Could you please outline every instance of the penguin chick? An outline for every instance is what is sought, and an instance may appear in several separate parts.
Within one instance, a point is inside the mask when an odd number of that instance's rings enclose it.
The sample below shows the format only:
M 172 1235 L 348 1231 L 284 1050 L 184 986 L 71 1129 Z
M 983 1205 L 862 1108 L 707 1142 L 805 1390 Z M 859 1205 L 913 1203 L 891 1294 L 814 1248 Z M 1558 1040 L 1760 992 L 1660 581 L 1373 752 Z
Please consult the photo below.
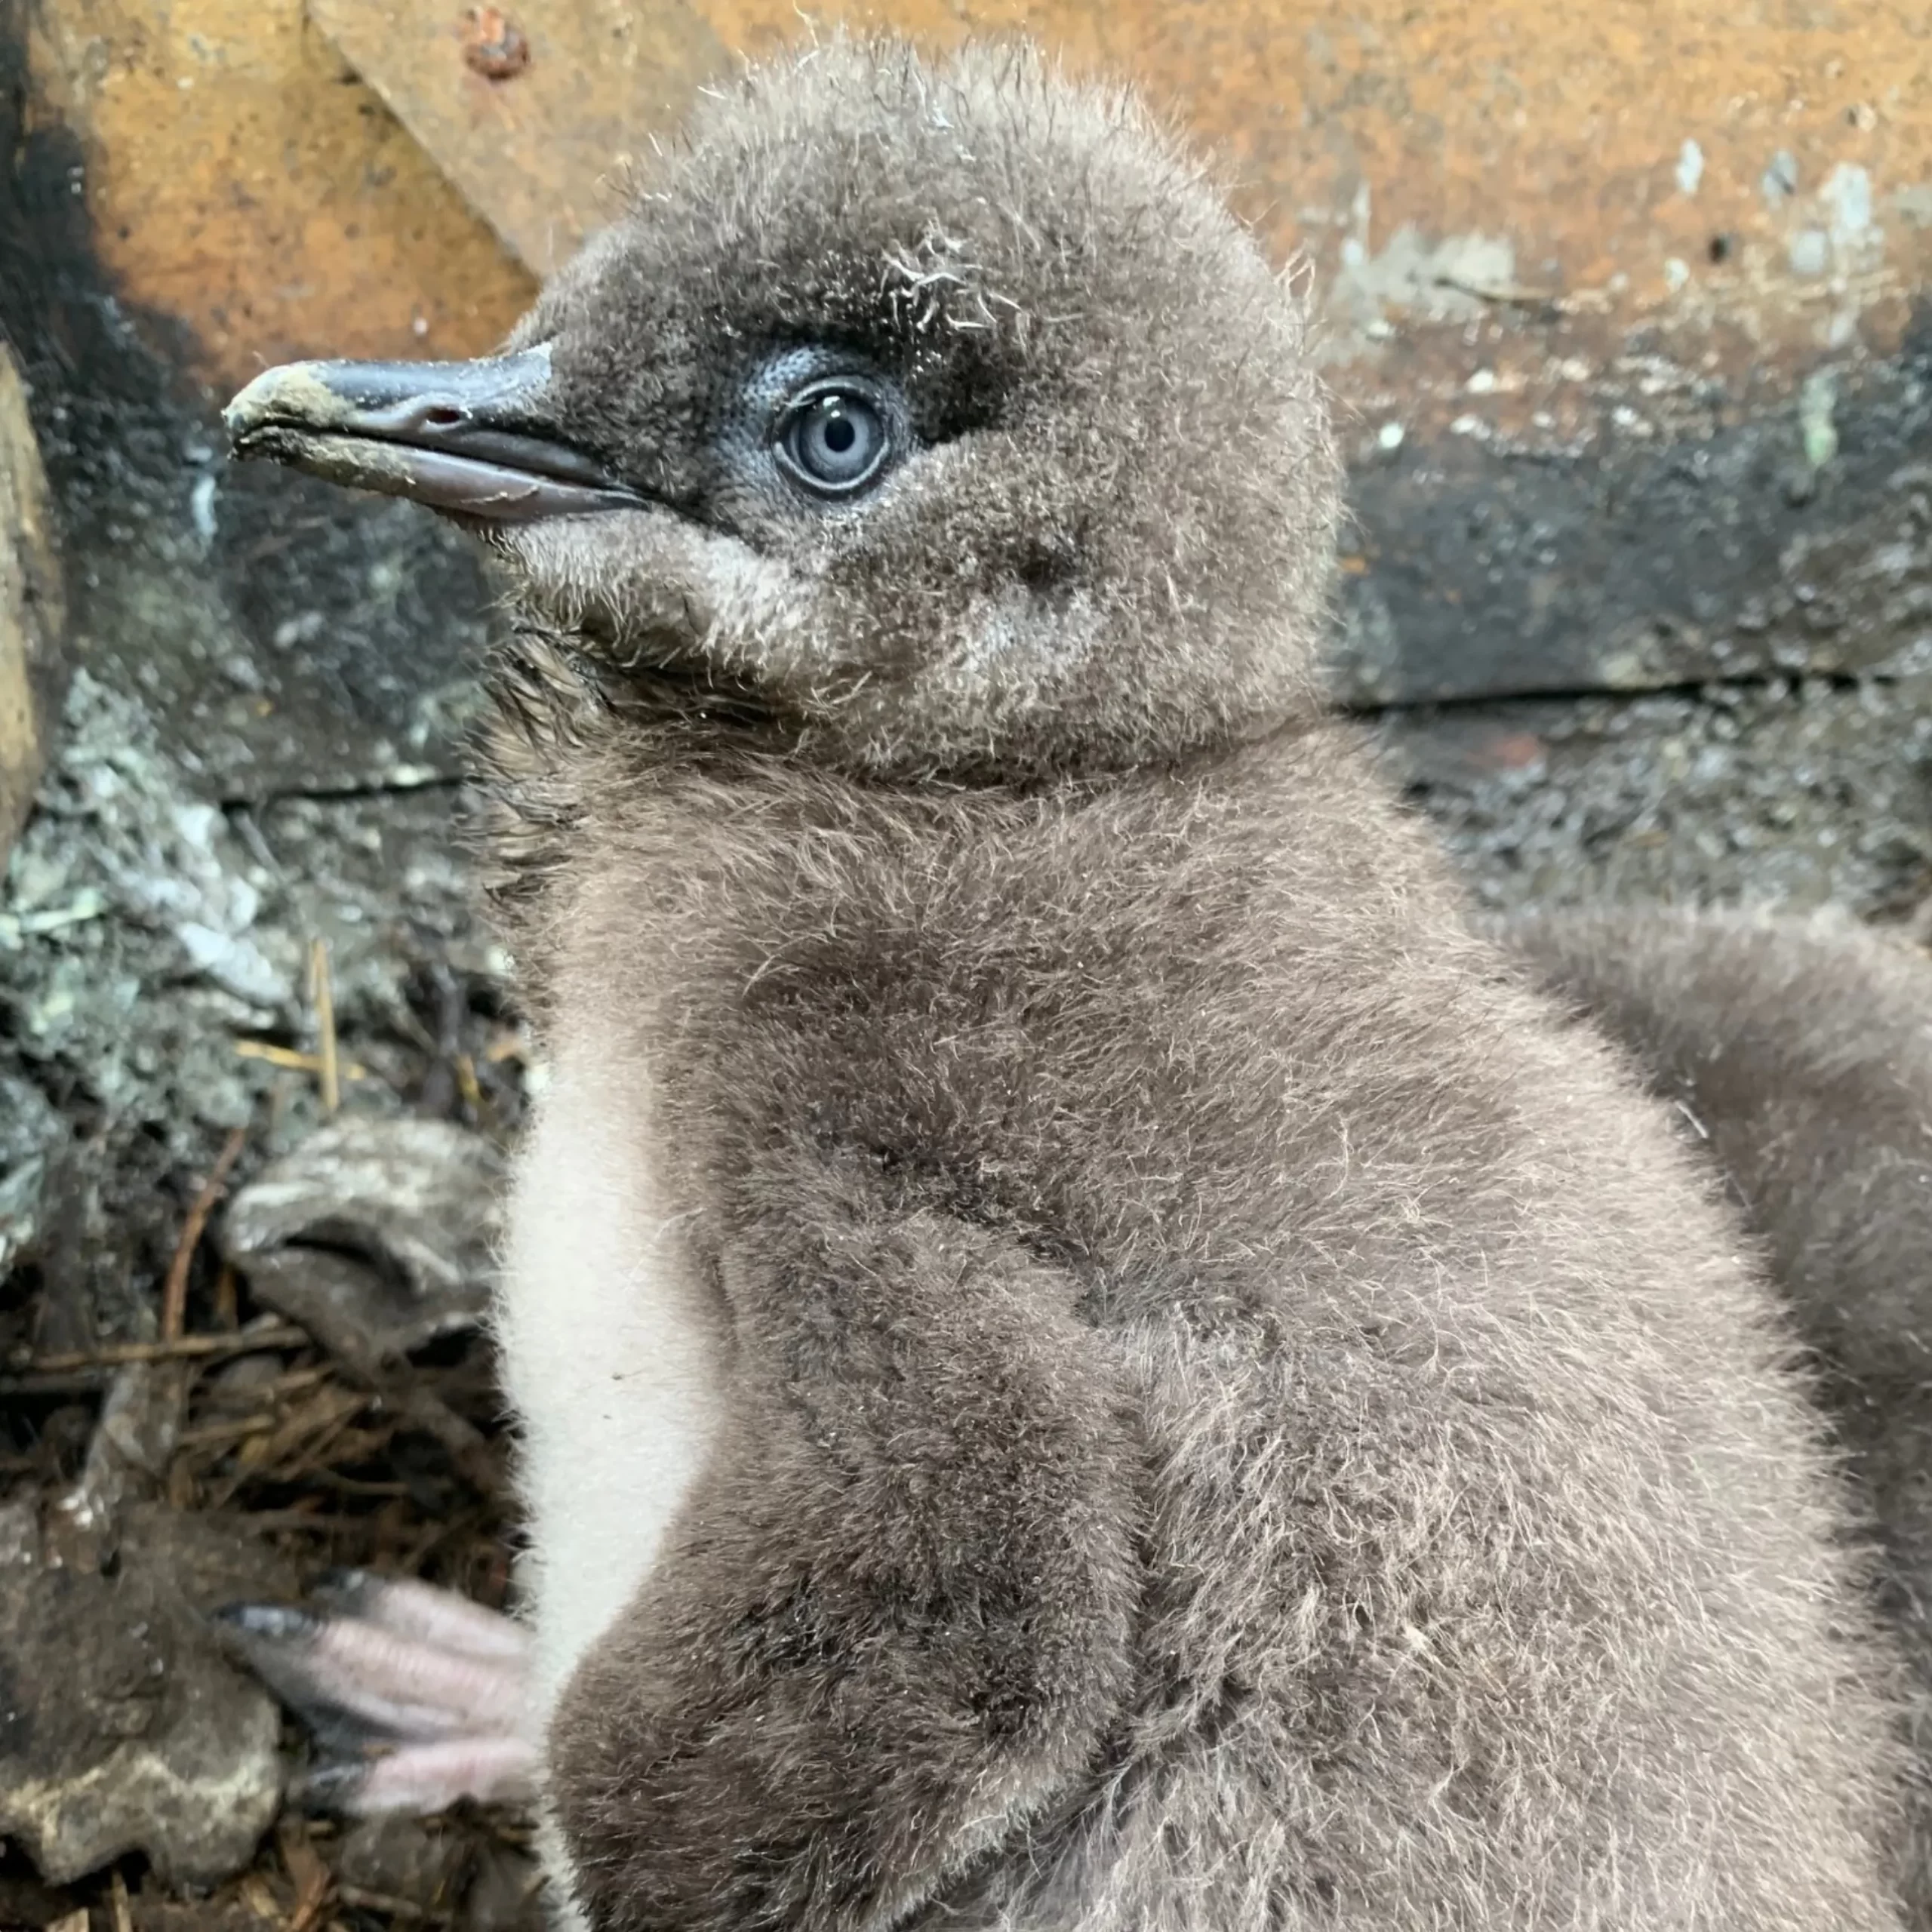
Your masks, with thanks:
M 1887 1618 L 1903 1632 L 1912 1679 L 1912 1776 L 1906 1884 L 1915 1923 L 1932 1925 L 1932 966 L 1917 949 L 1832 912 L 1809 915 L 1617 909 L 1543 915 L 1513 924 L 1509 937 L 1552 989 L 1573 1001 L 1632 1053 L 1645 1077 L 1714 1156 L 1765 1247 L 1774 1279 L 1825 1372 L 1821 1385 L 1884 1539 L 1881 1599 Z
M 1932 1923 L 1932 1829 L 1926 1767 L 1932 1762 L 1932 1517 L 1924 1473 L 1932 1465 L 1932 1368 L 1925 1331 L 1932 1239 L 1932 968 L 1918 949 L 1829 911 L 1810 915 L 1623 908 L 1531 914 L 1500 929 L 1507 943 L 1635 1057 L 1647 1081 L 1719 1165 L 1749 1226 L 1766 1240 L 1774 1282 L 1828 1371 L 1822 1386 L 1884 1531 L 1887 1560 L 1881 1595 L 1887 1617 L 1906 1631 L 1915 1683 L 1913 1820 L 1907 1882 L 1915 1923 Z M 327 1727 L 334 1687 L 374 1727 L 405 1747 L 369 1775 L 346 1760 L 330 1781 L 358 1813 L 435 1808 L 458 1798 L 521 1795 L 521 1749 L 510 1719 L 523 1700 L 497 1683 L 481 1697 L 463 1684 L 437 1704 L 435 1724 L 413 1731 L 368 1703 L 374 1676 L 361 1647 L 398 1625 L 397 1601 L 429 1607 L 403 1627 L 424 1647 L 423 1676 L 474 1643 L 440 1618 L 472 1620 L 488 1614 L 416 1586 L 363 1579 L 357 1592 L 325 1592 L 323 1620 L 293 1624 L 251 1617 L 271 1642 L 249 1653 L 292 1703 Z M 522 1655 L 517 1625 L 495 1618 L 494 1654 L 515 1661 Z M 419 1769 L 413 1745 L 420 1736 L 435 1746 Z M 464 1755 L 448 1748 L 453 1732 L 475 1748 Z
M 612 1932 L 885 1927 L 1845 1929 L 1890 1927 L 1886 1669 L 1843 1551 L 1847 1515 L 1767 1294 L 1723 1209 L 1611 1052 L 1580 1038 L 1466 923 L 1447 867 L 1317 698 L 1339 474 L 1298 303 L 1195 167 L 1125 98 L 1064 83 L 1028 53 L 980 48 L 933 66 L 899 48 L 841 40 L 724 89 L 614 227 L 549 286 L 503 357 L 451 368 L 308 364 L 262 377 L 230 407 L 238 448 L 431 502 L 481 528 L 509 568 L 521 632 L 497 680 L 500 899 L 552 1066 L 520 1164 L 498 1325 L 523 1442 L 533 1692 L 552 1866 L 573 1922 Z

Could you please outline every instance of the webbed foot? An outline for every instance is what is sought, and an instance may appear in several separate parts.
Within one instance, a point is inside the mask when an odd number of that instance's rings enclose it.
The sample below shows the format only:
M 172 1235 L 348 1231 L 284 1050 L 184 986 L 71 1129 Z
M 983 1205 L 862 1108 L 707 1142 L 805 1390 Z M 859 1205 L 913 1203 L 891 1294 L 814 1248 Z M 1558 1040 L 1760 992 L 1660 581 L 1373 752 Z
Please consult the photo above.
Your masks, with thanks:
M 432 1814 L 466 1798 L 483 1802 L 521 1801 L 533 1794 L 537 1752 L 523 1729 L 529 1646 L 520 1626 L 457 1595 L 414 1581 L 343 1571 L 329 1577 L 309 1607 L 238 1603 L 216 1613 L 238 1652 L 314 1734 L 318 1752 L 297 1794 L 318 1807 L 359 1816 Z

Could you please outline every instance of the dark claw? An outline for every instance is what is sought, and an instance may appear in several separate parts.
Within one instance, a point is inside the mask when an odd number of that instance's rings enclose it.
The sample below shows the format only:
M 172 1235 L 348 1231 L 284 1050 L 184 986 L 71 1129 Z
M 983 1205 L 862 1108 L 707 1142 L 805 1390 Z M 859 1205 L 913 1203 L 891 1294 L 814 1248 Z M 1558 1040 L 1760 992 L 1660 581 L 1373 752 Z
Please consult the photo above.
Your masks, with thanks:
M 357 1816 L 358 1800 L 368 1780 L 369 1765 L 365 1762 L 348 1758 L 328 1758 L 314 1761 L 291 1780 L 291 1797 L 306 1811 L 344 1816 Z
M 322 1629 L 321 1619 L 298 1607 L 244 1602 L 220 1606 L 211 1613 L 215 1620 L 237 1633 L 243 1639 L 259 1639 L 279 1644 L 315 1641 Z

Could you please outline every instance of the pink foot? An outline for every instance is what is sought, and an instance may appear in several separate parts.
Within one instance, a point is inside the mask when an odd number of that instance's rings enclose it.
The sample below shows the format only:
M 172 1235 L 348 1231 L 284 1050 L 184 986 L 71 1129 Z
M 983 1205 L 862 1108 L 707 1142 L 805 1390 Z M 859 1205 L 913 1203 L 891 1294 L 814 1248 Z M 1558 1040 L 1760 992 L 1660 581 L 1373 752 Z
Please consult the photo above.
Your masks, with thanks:
M 317 1609 L 242 1603 L 216 1613 L 242 1656 L 314 1734 L 319 1754 L 298 1789 L 309 1801 L 355 1816 L 433 1814 L 466 1798 L 483 1802 L 521 1802 L 533 1795 L 536 1754 L 521 1732 L 528 1665 L 528 1640 L 515 1623 L 454 1595 L 415 1582 L 347 1571 L 335 1574 L 318 1593 Z

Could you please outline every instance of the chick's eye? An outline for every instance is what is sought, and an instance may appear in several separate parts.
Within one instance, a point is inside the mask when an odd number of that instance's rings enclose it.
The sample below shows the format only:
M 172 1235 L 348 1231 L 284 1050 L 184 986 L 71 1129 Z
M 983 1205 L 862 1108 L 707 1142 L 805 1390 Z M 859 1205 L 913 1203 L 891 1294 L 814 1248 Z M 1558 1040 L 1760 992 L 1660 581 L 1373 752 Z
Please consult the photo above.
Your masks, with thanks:
M 803 397 L 786 415 L 776 446 L 782 464 L 795 480 L 820 496 L 843 497 L 854 494 L 878 478 L 891 454 L 891 438 L 884 414 L 872 400 L 854 388 L 829 387 Z

